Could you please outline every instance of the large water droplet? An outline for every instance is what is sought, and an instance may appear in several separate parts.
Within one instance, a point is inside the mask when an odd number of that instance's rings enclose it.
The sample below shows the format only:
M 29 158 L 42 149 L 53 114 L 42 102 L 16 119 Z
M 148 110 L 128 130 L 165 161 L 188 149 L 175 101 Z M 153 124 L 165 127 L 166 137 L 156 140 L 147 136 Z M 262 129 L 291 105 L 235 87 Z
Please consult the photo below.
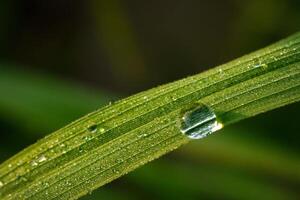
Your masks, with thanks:
M 181 132 L 183 133 L 188 137 L 192 139 L 200 139 L 222 128 L 223 126 L 219 121 L 218 123 L 217 119 L 216 115 L 213 110 L 209 107 L 203 104 L 198 104 L 187 110 L 185 111 L 182 118 L 181 125 Z

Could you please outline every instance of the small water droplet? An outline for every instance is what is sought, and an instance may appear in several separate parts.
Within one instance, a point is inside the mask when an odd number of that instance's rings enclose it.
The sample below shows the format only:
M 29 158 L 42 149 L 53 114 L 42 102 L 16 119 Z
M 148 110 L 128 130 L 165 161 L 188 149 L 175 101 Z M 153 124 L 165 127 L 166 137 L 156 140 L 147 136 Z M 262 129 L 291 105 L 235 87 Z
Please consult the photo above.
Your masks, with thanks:
M 268 65 L 264 63 L 260 65 L 262 66 L 261 67 L 265 69 L 269 66 Z
M 209 107 L 203 104 L 196 104 L 191 108 L 185 111 L 181 122 L 181 132 L 185 134 L 188 137 L 192 139 L 200 139 L 222 128 L 223 126 L 219 121 L 218 123 L 217 119 L 216 115 L 213 110 Z
M 36 160 L 40 163 L 46 161 L 47 159 L 45 155 L 42 155 Z
M 93 138 L 90 134 L 89 136 L 85 136 L 83 139 L 87 142 L 93 139 Z
M 79 151 L 81 154 L 84 150 L 82 146 L 79 147 Z
M 146 137 L 148 135 L 145 133 L 141 133 L 143 134 L 139 134 L 138 137 L 141 138 Z
M 224 75 L 224 73 L 223 69 L 220 69 L 218 70 L 221 77 L 225 76 Z
M 90 125 L 92 126 L 88 127 L 88 130 L 92 133 L 98 132 L 97 131 L 97 127 L 99 126 L 95 125 Z
M 39 164 L 35 161 L 32 161 L 31 164 L 33 166 L 37 166 Z
M 255 63 L 254 68 L 257 68 L 261 66 L 260 64 L 256 64 Z
M 259 68 L 260 67 L 264 69 L 268 67 L 268 65 L 264 63 L 258 63 L 254 65 L 253 68 Z
M 105 128 L 101 128 L 103 127 L 99 128 L 99 132 L 102 133 L 106 132 L 105 131 Z

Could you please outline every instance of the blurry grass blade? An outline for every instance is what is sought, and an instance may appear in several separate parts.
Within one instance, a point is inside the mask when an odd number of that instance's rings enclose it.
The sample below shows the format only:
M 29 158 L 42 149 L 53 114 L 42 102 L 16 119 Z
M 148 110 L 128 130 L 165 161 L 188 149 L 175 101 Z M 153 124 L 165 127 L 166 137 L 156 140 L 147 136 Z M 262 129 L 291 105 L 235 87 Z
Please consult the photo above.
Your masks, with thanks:
M 200 143 L 201 141 L 187 145 L 180 149 L 177 153 L 181 158 L 188 159 L 201 163 L 206 162 L 211 163 L 211 165 L 215 165 L 217 163 L 222 163 L 222 166 L 241 167 L 245 170 L 252 172 L 259 172 L 263 175 L 270 175 L 273 177 L 279 178 L 286 181 L 288 180 L 295 183 L 300 183 L 300 170 L 299 172 L 300 161 L 299 157 L 291 152 L 273 145 L 268 144 L 265 142 L 261 142 L 256 138 L 249 138 L 251 132 L 244 130 L 229 127 L 221 131 L 222 135 L 218 137 L 213 137 L 207 138 L 206 142 Z M 243 133 L 243 137 L 233 137 L 241 133 Z
M 143 92 L 112 104 L 90 114 L 68 125 L 36 143 L 5 162 L 0 167 L 0 179 L 1 183 L 0 194 L 1 199 L 75 199 L 117 178 L 189 141 L 187 137 L 181 133 L 179 125 L 184 110 L 197 102 L 201 102 L 211 107 L 216 114 L 218 119 L 225 125 L 300 100 L 300 34 L 296 34 L 271 46 L 221 66 L 197 75 Z
M 229 170 L 223 166 L 218 167 L 213 165 L 209 166 L 203 164 L 195 166 L 172 161 L 168 164 L 162 161 L 154 162 L 136 171 L 128 176 L 128 181 L 136 183 L 144 182 L 141 188 L 151 192 L 152 195 L 155 194 L 162 197 L 162 199 L 201 199 L 200 194 L 205 194 L 205 199 L 231 199 L 248 200 L 259 199 L 270 200 L 297 199 L 297 193 L 291 190 L 287 190 L 282 186 L 277 185 L 273 182 L 265 178 L 259 178 L 252 175 L 246 175 L 241 173 L 237 170 Z M 251 192 L 248 191 L 251 187 Z
M 124 82 L 128 85 L 130 83 L 132 87 L 136 87 L 147 76 L 147 72 L 142 54 L 140 52 L 136 39 L 137 38 L 135 33 L 133 24 L 131 22 L 127 13 L 126 6 L 122 5 L 123 1 L 117 0 L 93 0 L 89 2 L 90 10 L 95 20 L 95 26 L 97 30 L 99 38 L 103 46 L 110 61 L 114 78 L 120 82 Z M 127 76 L 127 79 L 122 78 Z
M 4 64 L 0 64 L 0 93 L 6 95 L 1 95 L 0 102 L 0 112 L 2 116 L 6 116 L 6 120 L 9 120 L 13 122 L 19 127 L 41 135 L 47 131 L 54 130 L 99 107 L 105 104 L 110 100 L 112 100 L 111 95 L 102 91 L 92 91 L 77 84 L 74 84 L 54 78 L 44 74 L 28 72 L 14 69 L 12 65 Z

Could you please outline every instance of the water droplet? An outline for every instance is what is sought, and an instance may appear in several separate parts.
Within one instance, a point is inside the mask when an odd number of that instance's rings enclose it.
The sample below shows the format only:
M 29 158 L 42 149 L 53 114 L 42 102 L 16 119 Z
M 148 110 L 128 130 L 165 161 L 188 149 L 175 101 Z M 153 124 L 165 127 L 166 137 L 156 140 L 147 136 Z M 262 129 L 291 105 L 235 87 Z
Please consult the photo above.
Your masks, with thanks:
M 203 104 L 198 104 L 184 112 L 183 117 L 181 123 L 181 132 L 185 134 L 188 137 L 192 139 L 200 139 L 222 128 L 224 126 L 219 122 L 217 120 L 216 115 L 213 110 L 209 107 Z
M 269 66 L 268 65 L 263 63 L 262 65 L 261 63 L 261 67 L 265 69 Z
M 224 73 L 223 69 L 220 69 L 218 70 L 221 77 L 225 76 L 224 75 Z
M 35 161 L 32 161 L 31 164 L 33 166 L 37 166 L 39 164 Z
M 138 136 L 139 138 L 146 137 L 148 135 L 145 133 L 140 134 Z
M 97 125 L 90 125 L 92 126 L 88 127 L 88 130 L 92 133 L 98 132 L 97 131 Z
M 45 155 L 42 155 L 36 160 L 40 163 L 46 161 L 47 159 Z
M 104 133 L 105 131 L 105 129 L 104 128 L 100 128 L 99 131 L 100 133 Z
M 87 142 L 93 139 L 93 138 L 90 134 L 89 136 L 85 136 L 83 139 Z
M 260 64 L 256 64 L 255 63 L 254 68 L 257 68 L 261 66 Z
M 79 151 L 81 154 L 84 150 L 82 146 L 79 147 Z
M 264 69 L 268 67 L 268 65 L 264 63 L 258 63 L 254 65 L 253 68 L 259 68 L 260 67 Z

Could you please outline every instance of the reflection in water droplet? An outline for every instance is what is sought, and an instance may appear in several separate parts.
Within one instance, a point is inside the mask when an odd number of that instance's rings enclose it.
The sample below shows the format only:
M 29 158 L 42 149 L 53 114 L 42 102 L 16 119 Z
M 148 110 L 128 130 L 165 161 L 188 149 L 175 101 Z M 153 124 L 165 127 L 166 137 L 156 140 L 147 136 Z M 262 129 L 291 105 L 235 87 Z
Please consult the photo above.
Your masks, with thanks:
M 212 109 L 205 105 L 201 104 L 197 104 L 197 105 L 190 109 L 184 112 L 182 120 L 181 123 L 181 132 L 185 134 L 188 137 L 192 139 L 200 139 L 216 131 L 221 129 L 223 126 L 220 122 L 218 122 L 215 114 Z

